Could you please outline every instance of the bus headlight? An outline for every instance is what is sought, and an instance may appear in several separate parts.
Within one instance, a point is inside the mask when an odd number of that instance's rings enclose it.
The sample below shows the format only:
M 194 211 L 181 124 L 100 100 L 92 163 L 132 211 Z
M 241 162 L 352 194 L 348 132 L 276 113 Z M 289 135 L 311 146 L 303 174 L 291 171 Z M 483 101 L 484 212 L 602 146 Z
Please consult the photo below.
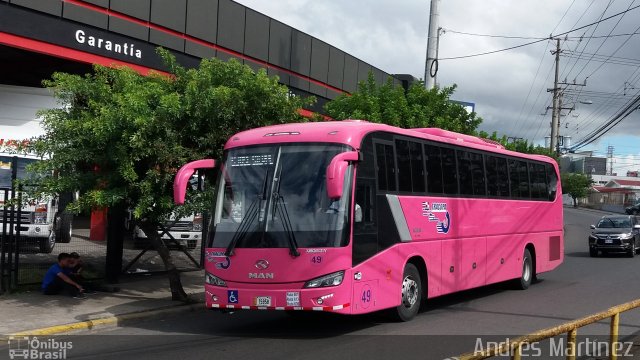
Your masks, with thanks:
M 313 279 L 305 283 L 304 288 L 316 288 L 325 287 L 336 286 L 341 284 L 344 278 L 344 271 L 339 271 Z
M 227 287 L 227 285 L 225 281 L 207 272 L 206 274 L 205 272 L 205 280 L 206 284 L 218 286 L 223 287 Z

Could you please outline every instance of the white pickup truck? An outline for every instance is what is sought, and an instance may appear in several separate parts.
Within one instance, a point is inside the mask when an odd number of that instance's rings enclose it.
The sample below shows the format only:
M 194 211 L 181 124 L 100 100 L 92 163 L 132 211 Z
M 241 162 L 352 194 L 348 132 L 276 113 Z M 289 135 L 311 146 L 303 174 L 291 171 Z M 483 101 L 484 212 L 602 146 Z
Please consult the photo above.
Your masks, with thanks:
M 69 214 L 62 214 L 58 211 L 59 207 L 59 200 L 55 198 L 44 199 L 37 202 L 24 204 L 18 212 L 17 206 L 13 211 L 13 218 L 9 207 L 5 205 L 5 201 L 12 198 L 13 194 L 11 190 L 14 164 L 17 164 L 16 179 L 24 179 L 28 176 L 25 168 L 28 164 L 38 160 L 34 156 L 0 153 L 0 234 L 20 233 L 20 250 L 32 246 L 42 253 L 51 253 L 57 242 L 66 243 L 71 242 L 72 218 Z
M 163 234 L 162 238 L 166 240 L 170 239 L 169 233 L 180 245 L 184 245 L 189 249 L 195 249 L 202 238 L 203 217 L 199 214 L 196 214 L 178 219 L 172 217 L 163 224 L 167 231 L 166 234 L 163 229 L 158 229 L 158 233 Z M 149 245 L 149 241 L 146 234 L 139 227 L 135 225 L 131 228 L 132 223 L 129 221 L 126 227 L 132 232 L 133 244 L 135 248 L 147 248 Z M 172 243 L 170 242 L 166 244 L 171 247 Z

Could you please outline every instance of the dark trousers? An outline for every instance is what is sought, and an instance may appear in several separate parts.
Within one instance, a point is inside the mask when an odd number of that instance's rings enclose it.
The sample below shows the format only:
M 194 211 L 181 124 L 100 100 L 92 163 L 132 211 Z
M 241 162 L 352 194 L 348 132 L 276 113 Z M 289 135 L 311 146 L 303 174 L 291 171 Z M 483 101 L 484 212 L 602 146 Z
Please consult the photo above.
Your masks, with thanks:
M 65 282 L 60 277 L 56 276 L 55 280 L 46 287 L 42 292 L 46 295 L 52 295 L 65 294 L 69 296 L 76 296 L 79 294 L 79 290 L 74 286 Z

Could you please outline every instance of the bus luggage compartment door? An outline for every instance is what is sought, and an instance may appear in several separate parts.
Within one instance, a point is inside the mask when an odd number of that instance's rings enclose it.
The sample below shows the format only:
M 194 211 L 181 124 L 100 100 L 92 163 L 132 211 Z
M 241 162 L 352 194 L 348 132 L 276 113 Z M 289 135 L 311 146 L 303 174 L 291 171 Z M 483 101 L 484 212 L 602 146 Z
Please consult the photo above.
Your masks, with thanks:
M 374 311 L 378 309 L 377 303 L 378 289 L 378 280 L 372 280 L 370 281 L 354 282 L 353 289 L 353 299 L 352 301 L 353 313 L 362 313 Z

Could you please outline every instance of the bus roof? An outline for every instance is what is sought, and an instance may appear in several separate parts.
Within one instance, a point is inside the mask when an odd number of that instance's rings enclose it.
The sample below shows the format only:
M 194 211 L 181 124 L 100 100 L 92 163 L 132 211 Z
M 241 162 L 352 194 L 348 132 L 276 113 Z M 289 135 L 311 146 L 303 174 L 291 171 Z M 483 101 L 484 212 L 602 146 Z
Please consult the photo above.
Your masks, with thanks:
M 282 124 L 252 129 L 238 133 L 231 137 L 224 146 L 225 150 L 240 147 L 265 144 L 300 142 L 340 143 L 348 145 L 358 150 L 364 137 L 371 132 L 385 132 L 443 143 L 461 146 L 473 149 L 520 157 L 547 162 L 555 162 L 551 158 L 541 155 L 530 155 L 508 150 L 498 143 L 490 140 L 436 128 L 423 128 L 405 129 L 384 124 L 374 123 L 362 120 L 343 120 L 341 121 L 332 121 Z

